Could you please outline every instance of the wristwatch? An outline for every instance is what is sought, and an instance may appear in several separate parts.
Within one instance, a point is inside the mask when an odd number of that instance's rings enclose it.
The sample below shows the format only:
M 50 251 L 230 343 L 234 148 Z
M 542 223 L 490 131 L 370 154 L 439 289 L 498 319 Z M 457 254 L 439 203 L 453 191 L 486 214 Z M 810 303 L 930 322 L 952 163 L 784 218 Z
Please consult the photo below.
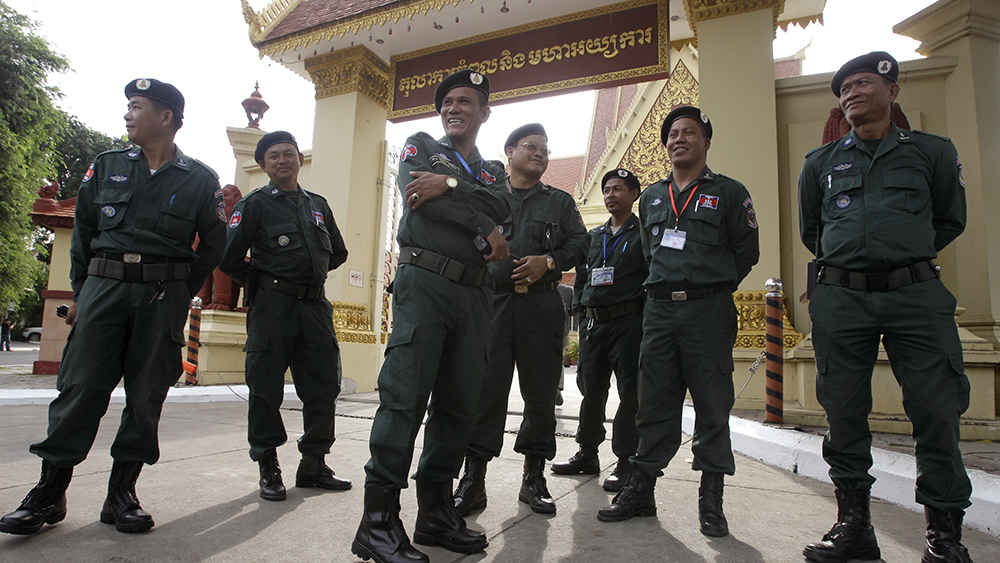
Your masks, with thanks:
M 548 270 L 554 270 L 556 267 L 556 263 L 554 258 L 550 255 L 546 254 L 545 256 L 546 258 L 546 266 Z
M 452 176 L 448 176 L 446 180 L 446 184 L 448 188 L 453 189 L 458 187 L 458 180 L 456 177 Z

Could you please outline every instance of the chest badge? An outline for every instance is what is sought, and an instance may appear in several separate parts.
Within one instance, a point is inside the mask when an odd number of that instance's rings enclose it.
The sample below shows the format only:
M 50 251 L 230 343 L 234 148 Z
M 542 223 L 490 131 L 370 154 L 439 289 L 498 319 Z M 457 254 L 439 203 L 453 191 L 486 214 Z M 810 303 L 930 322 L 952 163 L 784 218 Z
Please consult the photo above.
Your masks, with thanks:
M 127 183 L 129 178 L 129 174 L 111 174 L 108 179 L 112 182 L 117 183 Z
M 278 242 L 279 246 L 283 247 L 287 246 L 290 242 L 290 238 L 286 235 L 282 235 L 278 237 Z
M 658 197 L 657 197 L 650 203 L 650 207 L 654 207 L 659 206 L 662 202 L 662 198 Z
M 659 233 L 659 227 L 656 225 L 654 225 L 651 230 L 651 233 L 654 237 L 658 235 Z
M 845 193 L 840 193 L 836 198 L 835 202 L 838 208 L 843 209 L 847 208 L 851 204 L 851 199 L 849 195 Z
M 503 225 L 497 225 L 497 229 L 500 235 L 503 235 L 504 233 L 504 229 Z
M 311 211 L 312 215 L 315 220 L 317 225 L 324 225 L 325 223 L 322 212 L 316 211 Z
M 704 194 L 699 194 L 699 200 L 697 206 L 699 208 L 711 208 L 709 209 L 717 210 L 719 198 L 720 197 L 712 195 Z
M 116 210 L 113 206 L 109 205 L 105 205 L 105 206 L 101 208 L 101 212 L 105 215 L 110 218 L 116 216 Z

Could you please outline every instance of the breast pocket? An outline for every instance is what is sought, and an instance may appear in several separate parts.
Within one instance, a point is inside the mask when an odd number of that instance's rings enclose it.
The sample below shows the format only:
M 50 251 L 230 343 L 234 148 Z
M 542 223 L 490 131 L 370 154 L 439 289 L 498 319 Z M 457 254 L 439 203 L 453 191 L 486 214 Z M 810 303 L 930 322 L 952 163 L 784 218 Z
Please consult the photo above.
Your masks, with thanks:
M 497 227 L 501 235 L 508 241 L 512 239 L 513 235 L 513 225 L 512 218 L 508 217 L 504 222 L 498 223 Z
M 862 189 L 863 179 L 861 174 L 832 178 L 830 185 L 824 195 L 824 208 L 827 218 L 834 219 L 856 212 L 863 207 L 863 196 Z
M 902 209 L 910 213 L 918 213 L 930 206 L 930 191 L 926 178 L 921 174 L 909 172 L 896 172 L 883 174 L 883 185 L 885 192 L 884 205 L 886 209 Z
M 692 241 L 713 246 L 719 244 L 721 228 L 721 213 L 717 210 L 706 208 L 690 215 L 690 221 L 688 229 L 687 238 Z
M 190 240 L 196 228 L 196 217 L 197 209 L 192 203 L 172 195 L 157 217 L 156 232 L 161 235 L 175 240 L 186 241 Z
M 107 230 L 115 228 L 122 220 L 128 207 L 129 202 L 132 196 L 132 191 L 128 190 L 105 188 L 101 188 L 95 201 L 100 213 L 100 218 L 98 224 L 99 230 Z
M 265 227 L 265 233 L 267 240 L 268 247 L 272 250 L 277 251 L 284 251 L 293 250 L 301 247 L 302 243 L 295 223 L 283 223 Z
M 645 228 L 649 237 L 650 248 L 655 248 L 660 245 L 664 232 L 667 228 L 667 221 L 668 211 L 665 209 L 650 212 L 647 216 L 646 224 Z

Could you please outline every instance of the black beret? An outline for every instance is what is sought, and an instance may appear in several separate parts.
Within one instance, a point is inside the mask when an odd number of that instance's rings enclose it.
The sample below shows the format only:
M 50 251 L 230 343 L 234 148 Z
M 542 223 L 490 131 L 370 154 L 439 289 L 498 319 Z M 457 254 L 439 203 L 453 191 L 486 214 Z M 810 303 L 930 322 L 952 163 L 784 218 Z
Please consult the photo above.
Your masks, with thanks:
M 847 62 L 836 72 L 831 83 L 831 88 L 834 94 L 839 98 L 841 85 L 846 78 L 851 75 L 864 72 L 877 74 L 889 79 L 894 83 L 898 82 L 898 63 L 888 52 L 876 51 L 855 58 Z
M 509 147 L 516 147 L 519 141 L 524 138 L 531 135 L 540 135 L 548 139 L 547 135 L 543 126 L 537 123 L 530 123 L 522 126 L 514 130 L 507 138 L 504 147 L 505 149 Z
M 630 189 L 641 190 L 641 185 L 639 179 L 629 170 L 622 168 L 617 168 L 609 171 L 602 177 L 601 186 L 602 190 L 609 180 L 613 178 L 619 178 L 623 179 Z
M 666 147 L 670 128 L 675 121 L 682 118 L 691 118 L 699 122 L 704 126 L 707 138 L 711 140 L 713 133 L 712 125 L 707 115 L 698 108 L 694 106 L 681 106 L 672 110 L 667 116 L 661 128 L 661 142 Z
M 184 98 L 180 91 L 172 85 L 155 79 L 140 78 L 129 82 L 126 86 L 124 90 L 127 99 L 136 96 L 140 96 L 163 103 L 176 113 L 178 117 L 183 118 L 183 113 L 185 102 Z
M 440 113 L 444 98 L 449 91 L 458 87 L 469 87 L 483 92 L 488 98 L 490 94 L 490 89 L 489 80 L 485 75 L 466 69 L 454 73 L 444 78 L 437 88 L 435 94 L 435 103 L 436 111 Z
M 294 137 L 291 133 L 284 131 L 276 131 L 265 134 L 257 143 L 254 155 L 256 163 L 263 160 L 267 149 L 277 144 L 285 143 L 289 143 L 295 146 L 298 151 L 298 146 Z

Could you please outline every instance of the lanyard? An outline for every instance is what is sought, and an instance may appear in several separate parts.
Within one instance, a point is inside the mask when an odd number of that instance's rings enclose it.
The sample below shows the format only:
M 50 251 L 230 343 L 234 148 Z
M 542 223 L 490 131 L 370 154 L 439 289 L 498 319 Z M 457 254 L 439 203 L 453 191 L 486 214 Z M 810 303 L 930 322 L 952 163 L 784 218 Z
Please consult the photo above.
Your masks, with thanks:
M 469 165 L 458 150 L 456 148 L 455 152 L 459 159 L 462 164 L 473 180 L 477 180 L 479 178 L 472 171 Z M 482 167 L 482 161 L 480 161 L 481 165 Z
M 607 248 L 607 233 L 605 230 L 603 241 L 603 260 L 602 267 L 606 266 L 607 258 L 609 252 Z M 623 225 L 621 230 L 616 236 L 611 248 L 610 252 L 614 252 L 613 251 L 622 238 L 622 236 L 625 226 Z
M 692 190 L 692 191 L 684 205 L 684 207 L 678 212 L 675 202 L 674 195 L 672 189 L 672 183 L 668 184 L 668 189 L 670 196 L 672 207 L 674 211 L 676 219 L 674 231 L 678 230 L 680 215 L 685 211 L 687 207 L 694 195 L 700 185 L 700 181 Z

